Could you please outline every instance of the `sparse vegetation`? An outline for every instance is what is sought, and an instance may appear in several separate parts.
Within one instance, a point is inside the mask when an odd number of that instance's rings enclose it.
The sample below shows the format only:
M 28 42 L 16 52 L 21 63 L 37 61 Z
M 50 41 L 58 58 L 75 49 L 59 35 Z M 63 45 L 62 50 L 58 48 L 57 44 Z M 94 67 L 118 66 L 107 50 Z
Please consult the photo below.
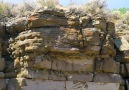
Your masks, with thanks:
M 0 21 L 4 21 L 3 20 L 7 18 L 5 17 L 10 17 L 11 16 L 10 11 L 10 7 L 9 3 L 5 3 L 1 1 L 0 4 Z
M 23 3 L 19 4 L 15 4 L 13 5 L 11 10 L 10 10 L 12 15 L 15 17 L 20 17 L 29 15 L 35 8 L 34 9 L 34 4 L 28 1 L 24 1 Z
M 108 18 L 110 20 L 115 22 L 116 21 L 120 21 L 125 24 L 128 24 L 129 26 L 129 8 L 123 8 L 111 10 L 108 10 L 106 6 L 106 1 L 104 0 L 93 0 L 91 1 L 80 6 L 79 6 L 75 4 L 74 3 L 74 2 L 69 4 L 66 8 L 73 12 L 76 12 L 89 14 L 93 16 L 102 16 Z M 28 0 L 27 0 L 22 3 L 18 4 L 12 4 L 14 5 L 0 1 L 0 20 L 2 20 L 6 18 L 19 17 L 27 16 L 28 15 L 35 10 L 37 10 L 39 8 L 57 8 L 55 7 L 60 6 L 59 1 L 60 0 L 36 0 L 35 2 L 31 2 Z
M 108 10 L 107 11 L 106 5 L 106 1 L 104 0 L 105 1 L 99 0 L 92 0 L 92 1 L 87 3 L 82 6 L 83 11 L 86 13 L 93 14 L 91 15 L 97 16 L 95 15 L 105 16 L 106 15 Z
M 37 3 L 38 7 L 44 7 L 51 8 L 55 8 L 57 4 L 58 5 L 59 4 L 58 0 L 36 0 L 36 5 Z

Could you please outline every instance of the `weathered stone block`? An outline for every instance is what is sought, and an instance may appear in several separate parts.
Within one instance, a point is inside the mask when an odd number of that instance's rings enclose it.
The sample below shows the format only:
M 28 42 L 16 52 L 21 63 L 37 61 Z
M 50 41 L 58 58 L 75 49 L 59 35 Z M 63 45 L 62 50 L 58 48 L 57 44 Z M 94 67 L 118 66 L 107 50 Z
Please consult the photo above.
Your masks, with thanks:
M 94 82 L 105 83 L 118 83 L 124 85 L 124 81 L 122 77 L 118 74 L 114 74 L 100 73 L 96 73 L 94 77 Z
M 97 28 L 99 29 L 106 30 L 106 19 L 101 17 L 95 17 L 93 21 L 93 25 Z
M 107 73 L 120 73 L 120 64 L 121 63 L 117 62 L 111 58 L 103 61 L 103 71 Z
M 122 36 L 120 37 L 115 39 L 115 44 L 119 49 L 121 51 L 125 51 L 129 50 L 129 44 L 127 40 L 126 40 L 124 36 Z
M 28 27 L 34 28 L 32 27 L 36 27 L 51 26 L 67 26 L 68 25 L 67 21 L 67 17 L 66 19 L 65 15 L 61 16 L 59 16 L 49 13 L 44 13 L 44 11 L 39 11 L 41 12 L 37 12 L 32 15 L 29 16 L 27 20 L 28 22 L 27 21 Z M 53 10 L 53 13 L 60 13 L 60 11 Z M 61 13 L 64 14 L 64 12 Z
M 119 90 L 120 88 L 120 84 L 118 83 L 103 83 L 89 82 L 78 82 L 66 81 L 66 90 Z
M 25 78 L 36 79 L 40 79 L 47 80 L 49 75 L 50 74 L 46 71 L 48 70 L 41 70 L 28 68 L 20 68 L 22 69 L 18 72 L 17 77 L 20 78 Z
M 7 30 L 11 35 L 15 35 L 16 33 L 24 31 L 26 27 L 25 25 L 26 23 L 26 19 L 28 18 L 24 17 L 21 17 L 23 18 L 16 18 L 11 20 L 7 22 Z
M 90 58 L 92 59 L 88 59 L 78 60 L 73 60 L 73 70 L 76 71 L 80 71 L 93 72 L 94 68 L 94 59 Z
M 6 90 L 65 90 L 65 81 L 50 81 L 36 80 L 25 79 L 21 78 L 22 79 L 16 78 L 18 79 L 13 79 L 9 80 L 8 89 Z
M 107 28 L 108 34 L 111 34 L 109 35 L 114 36 L 115 32 L 115 24 L 112 22 L 107 22 Z
M 61 74 L 60 72 L 56 71 L 55 72 L 52 72 L 50 73 L 48 78 L 49 80 L 55 80 L 55 81 L 66 81 L 66 76 Z M 56 72 L 56 73 L 55 73 Z
M 84 82 L 88 82 L 93 81 L 93 74 L 92 73 L 88 73 L 86 74 L 72 74 L 67 76 L 67 80 L 70 81 L 75 81 Z

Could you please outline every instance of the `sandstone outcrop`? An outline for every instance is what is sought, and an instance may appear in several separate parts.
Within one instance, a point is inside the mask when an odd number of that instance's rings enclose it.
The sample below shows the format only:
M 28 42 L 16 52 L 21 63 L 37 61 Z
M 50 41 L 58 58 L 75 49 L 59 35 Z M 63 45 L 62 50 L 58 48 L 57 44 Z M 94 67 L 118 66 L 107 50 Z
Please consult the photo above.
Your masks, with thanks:
M 3 89 L 12 90 L 72 90 L 127 90 L 129 71 L 129 56 L 128 51 L 129 53 L 129 48 L 128 43 L 129 45 L 128 35 L 122 34 L 119 32 L 115 32 L 115 26 L 113 22 L 108 22 L 105 17 L 94 16 L 94 17 L 81 13 L 67 12 L 63 10 L 45 9 L 43 10 L 37 11 L 27 17 L 23 17 L 18 19 L 14 19 L 7 22 L 5 30 L 3 29 L 4 36 L 8 34 L 8 39 L 2 40 L 6 37 L 1 38 L 2 41 L 0 47 L 0 53 L 2 54 L 0 58 L 0 86 L 0 90 L 5 90 Z M 0 29 L 2 29 L 2 26 L 0 26 Z M 7 81 L 4 79 L 10 79 Z M 4 86 L 7 85 L 7 87 Z

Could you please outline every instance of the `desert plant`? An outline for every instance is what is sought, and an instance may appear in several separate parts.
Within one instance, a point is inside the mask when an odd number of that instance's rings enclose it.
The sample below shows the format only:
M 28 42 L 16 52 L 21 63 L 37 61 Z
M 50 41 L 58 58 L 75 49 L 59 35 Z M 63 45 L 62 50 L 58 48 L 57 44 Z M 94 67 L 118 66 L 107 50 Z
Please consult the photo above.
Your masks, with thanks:
M 94 15 L 98 15 L 105 16 L 107 13 L 106 5 L 106 1 L 104 0 L 105 1 L 99 0 L 92 0 L 92 1 L 87 3 L 82 6 L 83 11 L 86 13 L 88 13 Z
M 32 11 L 34 10 L 34 5 L 28 1 L 24 1 L 24 2 L 20 4 L 16 4 L 12 6 L 14 7 L 11 9 L 11 13 L 16 17 L 26 16 L 27 15 Z
M 55 8 L 57 4 L 58 5 L 59 4 L 58 0 L 36 0 L 36 3 L 38 7 L 44 7 L 51 8 Z
M 113 20 L 117 20 L 121 19 L 122 16 L 120 11 L 110 11 L 110 15 L 109 18 Z
M 10 6 L 12 6 L 8 3 L 4 3 L 3 1 L 0 1 L 0 21 L 6 21 L 8 17 L 9 18 L 11 15 L 10 10 Z

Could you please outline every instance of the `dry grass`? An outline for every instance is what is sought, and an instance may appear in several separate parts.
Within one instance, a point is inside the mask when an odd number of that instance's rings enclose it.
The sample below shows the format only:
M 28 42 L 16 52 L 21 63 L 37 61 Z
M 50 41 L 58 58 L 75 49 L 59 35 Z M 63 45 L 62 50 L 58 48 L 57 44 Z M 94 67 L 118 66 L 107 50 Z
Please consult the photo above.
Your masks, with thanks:
M 103 16 L 107 15 L 106 1 L 104 0 L 93 0 L 83 5 L 82 6 L 83 11 L 86 13 L 88 13 L 94 16 L 97 16 L 95 15 L 99 16 Z
M 5 17 L 10 17 L 11 13 L 10 15 L 10 7 L 9 3 L 5 3 L 1 1 L 0 4 L 0 21 L 7 21 L 5 19 L 7 18 Z
M 14 4 L 11 10 L 10 10 L 13 16 L 16 17 L 21 17 L 29 15 L 34 9 L 35 9 L 34 4 L 28 1 L 24 1 L 23 3 L 18 4 Z
M 46 7 L 49 8 L 55 8 L 58 4 L 59 6 L 59 4 L 58 0 L 36 0 L 35 3 L 37 7 L 42 8 Z

